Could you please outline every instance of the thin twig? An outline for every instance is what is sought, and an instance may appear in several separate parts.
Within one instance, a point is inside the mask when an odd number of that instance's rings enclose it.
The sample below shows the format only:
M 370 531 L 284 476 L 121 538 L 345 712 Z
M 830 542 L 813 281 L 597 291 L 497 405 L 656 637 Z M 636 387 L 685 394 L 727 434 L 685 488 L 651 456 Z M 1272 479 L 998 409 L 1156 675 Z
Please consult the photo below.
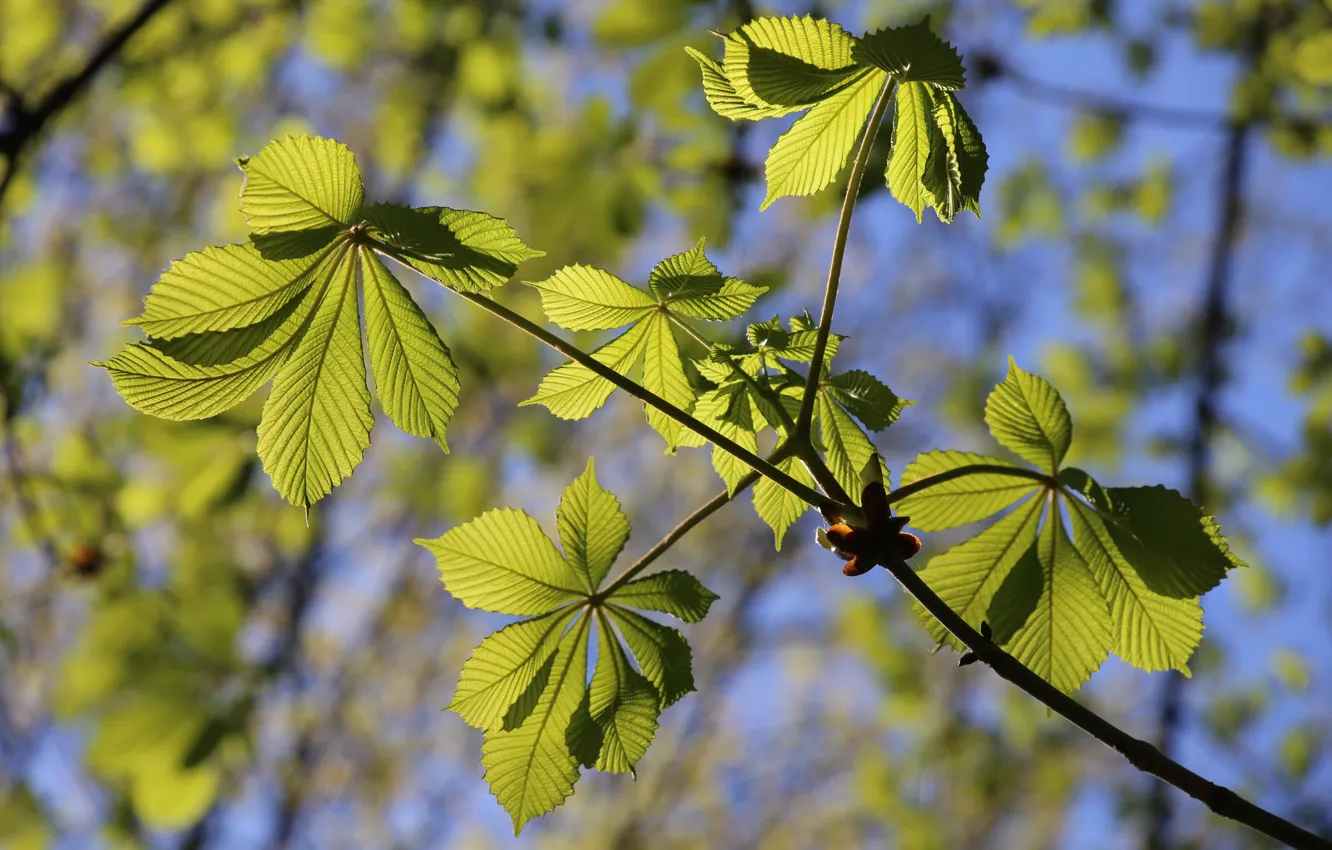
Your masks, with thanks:
M 1005 65 L 1002 76 L 1010 81 L 1019 92 L 1031 98 L 1066 108 L 1128 117 L 1157 123 L 1211 130 L 1222 130 L 1229 126 L 1230 120 L 1226 115 L 1126 101 L 1103 94 L 1078 90 L 1038 80 Z
M 812 358 L 810 376 L 807 382 L 796 421 L 795 436 L 797 440 L 808 440 L 810 433 L 817 390 L 822 380 L 822 373 L 850 228 L 851 220 L 866 166 L 895 85 L 893 77 L 889 74 L 871 114 L 853 164 L 839 217 Z
M 483 295 L 451 289 L 456 294 L 535 338 L 706 439 L 734 456 L 765 477 L 814 506 L 829 503 L 830 498 L 803 484 L 767 461 L 754 454 L 641 385 L 604 364 L 585 352 L 510 309 Z M 855 506 L 840 506 L 847 511 Z M 384 246 L 381 250 L 391 250 Z
M 643 571 L 695 527 L 743 492 L 761 477 L 757 472 L 751 471 L 739 480 L 733 492 L 723 491 L 691 514 L 673 529 L 658 543 L 597 594 L 597 598 L 607 598 Z M 780 446 L 769 458 L 773 460 L 780 460 L 787 450 Z
M 172 0 L 147 0 L 138 12 L 106 37 L 81 69 L 55 86 L 41 101 L 31 108 L 25 106 L 20 98 L 13 124 L 0 138 L 0 153 L 6 157 L 5 173 L 0 180 L 0 202 L 2 202 L 19 168 L 28 144 L 40 133 L 51 119 L 71 104 L 132 38 L 158 13 L 169 4 Z
M 791 451 L 805 466 L 815 480 L 833 500 L 846 504 L 854 502 L 849 496 L 814 448 L 811 440 L 807 438 L 794 444 Z M 754 392 L 766 400 L 778 417 L 788 436 L 795 433 L 795 423 L 783 405 L 781 399 L 774 394 L 771 388 L 758 381 L 733 360 L 727 360 L 729 366 Z M 698 331 L 670 310 L 665 310 L 667 317 L 699 343 L 710 350 L 712 344 Z

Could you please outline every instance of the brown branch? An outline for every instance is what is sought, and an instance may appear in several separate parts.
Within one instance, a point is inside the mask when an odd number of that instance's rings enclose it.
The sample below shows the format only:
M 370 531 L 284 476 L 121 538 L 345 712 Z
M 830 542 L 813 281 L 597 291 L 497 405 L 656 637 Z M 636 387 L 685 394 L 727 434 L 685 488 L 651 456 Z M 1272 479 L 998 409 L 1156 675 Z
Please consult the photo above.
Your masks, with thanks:
M 909 565 L 894 556 L 883 559 L 884 565 L 907 593 L 930 613 L 980 661 L 1033 698 L 1122 755 L 1138 770 L 1159 778 L 1201 802 L 1217 815 L 1242 823 L 1297 850 L 1332 850 L 1332 842 L 1319 837 L 1241 797 L 1232 790 L 1213 783 L 1170 758 L 1153 745 L 1132 736 L 1056 688 L 968 624 L 941 599 Z
M 159 12 L 169 4 L 172 0 L 146 0 L 139 11 L 125 23 L 108 34 L 81 69 L 58 84 L 35 106 L 29 107 L 21 96 L 11 95 L 11 108 L 14 112 L 11 125 L 0 137 L 0 154 L 6 157 L 5 173 L 0 180 L 0 202 L 2 202 L 17 172 L 29 144 L 55 116 L 70 105 L 138 32 Z

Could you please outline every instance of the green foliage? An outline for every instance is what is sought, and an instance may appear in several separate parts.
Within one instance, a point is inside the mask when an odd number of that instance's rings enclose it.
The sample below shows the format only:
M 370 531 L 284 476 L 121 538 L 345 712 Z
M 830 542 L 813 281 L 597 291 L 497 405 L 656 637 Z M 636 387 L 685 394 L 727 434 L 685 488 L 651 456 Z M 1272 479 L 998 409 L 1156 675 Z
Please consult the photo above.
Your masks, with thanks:
M 528 514 L 508 509 L 491 511 L 434 539 L 416 541 L 435 555 L 444 587 L 467 606 L 530 617 L 500 629 L 482 641 L 465 665 L 450 706 L 466 723 L 486 732 L 481 757 L 492 792 L 512 817 L 517 834 L 527 821 L 554 808 L 571 794 L 582 766 L 609 772 L 631 772 L 650 744 L 660 711 L 694 689 L 689 646 L 681 634 L 632 610 L 658 611 L 692 623 L 701 620 L 716 597 L 688 573 L 674 570 L 601 586 L 631 530 L 615 496 L 598 485 L 591 459 L 585 471 L 566 488 L 556 513 L 563 555 Z M 598 636 L 597 659 L 589 687 L 587 672 L 588 646 L 594 623 Z
M 924 209 L 932 205 L 941 221 L 951 222 L 959 210 L 970 210 L 979 217 L 979 197 L 988 159 L 979 131 L 952 92 L 965 85 L 962 61 L 954 49 L 931 32 L 927 19 L 916 25 L 882 30 L 856 39 L 835 24 L 809 17 L 761 17 L 724 36 L 724 56 L 721 64 L 690 48 L 688 53 L 699 63 L 707 102 L 718 114 L 733 120 L 757 120 L 807 110 L 774 144 L 766 161 L 767 192 L 761 210 L 781 197 L 814 195 L 837 180 L 879 97 L 887 97 L 889 86 L 896 86 L 894 133 L 885 179 L 894 196 L 915 213 L 919 223 Z
M 664 259 L 650 272 L 648 290 L 635 287 L 604 271 L 584 266 L 563 267 L 546 280 L 527 283 L 541 292 L 543 307 L 551 321 L 570 330 L 599 330 L 631 325 L 628 330 L 592 353 L 594 357 L 624 375 L 633 375 L 641 364 L 641 385 L 687 413 L 693 409 L 697 396 L 688 379 L 676 335 L 687 319 L 721 320 L 735 318 L 747 310 L 766 289 L 724 276 L 705 255 L 702 239 L 688 251 Z M 544 404 L 554 415 L 567 419 L 585 418 L 606 402 L 615 386 L 579 363 L 569 363 L 554 370 L 542 380 L 536 394 L 522 404 Z M 681 424 L 652 407 L 646 407 L 647 422 L 666 439 L 668 452 L 694 440 Z
M 988 397 L 985 418 L 997 442 L 1038 467 L 1039 474 L 1022 478 L 1004 471 L 1009 462 L 963 452 L 932 452 L 918 457 L 903 474 L 907 484 L 981 463 L 994 469 L 946 480 L 902 500 L 898 507 L 919 529 L 938 530 L 971 523 L 1016 506 L 987 529 L 930 560 L 921 574 L 934 592 L 975 628 L 988 621 L 998 642 L 1019 660 L 1066 692 L 1076 691 L 1112 652 L 1143 670 L 1188 669 L 1186 664 L 1202 635 L 1200 595 L 1217 585 L 1231 567 L 1244 565 L 1231 552 L 1215 521 L 1174 491 L 1161 487 L 1106 489 L 1080 469 L 1060 467 L 1072 439 L 1072 420 L 1058 392 L 1045 379 L 1022 370 L 1010 360 L 1008 375 Z M 937 640 L 959 646 L 922 608 L 917 609 Z M 1072 539 L 1065 527 L 1065 515 L 1071 524 Z
M 362 289 L 370 360 L 382 405 L 392 420 L 408 434 L 432 438 L 447 450 L 445 430 L 457 407 L 460 387 L 453 359 L 426 316 L 380 258 L 390 257 L 451 288 L 478 292 L 506 281 L 522 260 L 541 254 L 525 247 L 505 222 L 483 214 L 435 207 L 415 209 L 385 205 L 364 206 L 364 191 L 352 152 L 333 140 L 303 136 L 270 143 L 259 155 L 237 160 L 246 175 L 240 203 L 252 230 L 251 242 L 193 253 L 172 265 L 153 288 L 141 316 L 131 321 L 150 337 L 147 343 L 133 343 L 102 365 L 125 400 L 140 411 L 172 420 L 206 419 L 234 407 L 272 378 L 274 382 L 259 425 L 259 456 L 278 493 L 294 504 L 309 506 L 350 475 L 367 449 L 373 418 L 366 378 L 358 293 Z

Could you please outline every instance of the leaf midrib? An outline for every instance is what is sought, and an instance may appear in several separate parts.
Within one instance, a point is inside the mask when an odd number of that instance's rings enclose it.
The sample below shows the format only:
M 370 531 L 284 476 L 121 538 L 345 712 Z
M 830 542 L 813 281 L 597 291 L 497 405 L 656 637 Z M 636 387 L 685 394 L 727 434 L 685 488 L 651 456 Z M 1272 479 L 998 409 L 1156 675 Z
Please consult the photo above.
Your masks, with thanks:
M 560 692 L 571 671 L 578 653 L 578 644 L 584 640 L 588 617 L 583 616 L 579 620 L 575 627 L 578 632 L 571 641 L 569 657 L 562 666 L 558 681 L 553 683 L 548 682 L 546 688 L 553 688 L 550 704 L 542 716 L 531 747 L 526 756 L 518 808 L 520 813 L 525 811 L 530 783 L 533 773 L 533 765 L 546 729 L 555 710 L 556 704 L 560 697 Z

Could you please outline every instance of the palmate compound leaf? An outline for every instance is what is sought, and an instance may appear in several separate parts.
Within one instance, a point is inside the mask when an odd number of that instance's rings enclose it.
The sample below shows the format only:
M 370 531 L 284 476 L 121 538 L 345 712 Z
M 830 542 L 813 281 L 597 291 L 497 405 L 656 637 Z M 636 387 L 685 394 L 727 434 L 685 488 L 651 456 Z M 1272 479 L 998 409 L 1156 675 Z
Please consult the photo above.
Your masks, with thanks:
M 556 513 L 565 555 L 560 554 L 529 515 L 509 509 L 492 511 L 433 540 L 417 540 L 436 556 L 445 587 L 467 605 L 533 616 L 499 630 L 483 640 L 464 667 L 450 708 L 487 734 L 481 757 L 492 792 L 513 817 L 516 832 L 530 819 L 556 807 L 572 792 L 580 763 L 608 772 L 631 772 L 651 742 L 661 710 L 694 688 L 689 650 L 682 635 L 629 609 L 661 611 L 693 623 L 701 619 L 716 596 L 685 572 L 669 571 L 628 581 L 605 597 L 596 595 L 607 569 L 627 539 L 629 528 L 615 497 L 597 483 L 591 460 L 584 472 L 567 487 Z M 598 659 L 590 690 L 587 686 L 588 643 L 594 618 L 598 625 Z M 639 669 L 635 671 L 624 645 L 631 649 Z
M 1203 614 L 1196 595 L 1214 586 L 1230 567 L 1240 565 L 1214 520 L 1178 494 L 1164 488 L 1105 488 L 1080 469 L 1066 468 L 1046 482 L 988 472 L 955 478 L 902 500 L 897 507 L 918 529 L 937 530 L 977 521 L 1031 497 L 979 536 L 931 559 L 920 575 L 969 623 L 989 622 L 999 643 L 1064 690 L 1075 689 L 1099 664 L 1101 643 L 1129 663 L 1146 670 L 1177 669 L 1187 673 L 1187 661 L 1201 638 Z M 1071 421 L 1057 393 L 1041 378 L 1011 367 L 1009 378 L 994 389 L 986 414 L 1000 442 L 1047 469 L 1062 460 L 1071 436 Z M 908 467 L 903 479 L 908 483 L 973 464 L 1008 466 L 1006 461 L 950 450 L 922 455 Z M 1054 496 L 1058 510 L 1044 510 L 1044 526 L 1036 546 L 1015 561 L 1014 552 L 1030 540 L 1042 509 Z M 1064 515 L 1071 522 L 1072 546 L 1064 529 Z
M 474 291 L 506 281 L 521 260 L 541 254 L 525 247 L 505 222 L 482 213 L 435 208 L 416 210 L 388 205 L 363 206 L 364 194 L 353 156 L 343 145 L 324 138 L 288 137 L 239 162 L 246 176 L 241 203 L 254 230 L 250 243 L 198 251 L 173 264 L 154 287 L 136 324 L 151 338 L 147 344 L 132 344 L 103 364 L 123 398 L 140 411 L 177 420 L 207 418 L 231 408 L 277 375 L 259 427 L 259 455 L 278 492 L 296 505 L 310 505 L 347 477 L 363 456 L 371 423 L 357 302 L 357 270 L 364 282 L 370 356 L 384 409 L 403 430 L 445 444 L 444 432 L 458 400 L 458 381 L 449 353 L 422 312 L 370 249 L 389 254 L 447 285 Z
M 546 280 L 528 283 L 540 291 L 547 316 L 559 325 L 576 330 L 608 329 L 631 323 L 629 330 L 594 351 L 592 356 L 621 374 L 631 377 L 641 361 L 641 385 L 687 413 L 695 405 L 695 392 L 687 376 L 673 321 L 687 318 L 728 319 L 743 313 L 766 289 L 723 276 L 706 257 L 701 239 L 692 249 L 662 260 L 650 273 L 648 290 L 637 288 L 604 271 L 584 266 L 564 267 Z M 614 385 L 578 363 L 559 366 L 543 379 L 536 394 L 522 404 L 544 404 L 554 415 L 567 419 L 584 418 L 602 406 L 614 391 Z M 655 408 L 645 405 L 648 423 L 666 438 L 669 452 L 683 445 L 702 445 L 701 438 Z

